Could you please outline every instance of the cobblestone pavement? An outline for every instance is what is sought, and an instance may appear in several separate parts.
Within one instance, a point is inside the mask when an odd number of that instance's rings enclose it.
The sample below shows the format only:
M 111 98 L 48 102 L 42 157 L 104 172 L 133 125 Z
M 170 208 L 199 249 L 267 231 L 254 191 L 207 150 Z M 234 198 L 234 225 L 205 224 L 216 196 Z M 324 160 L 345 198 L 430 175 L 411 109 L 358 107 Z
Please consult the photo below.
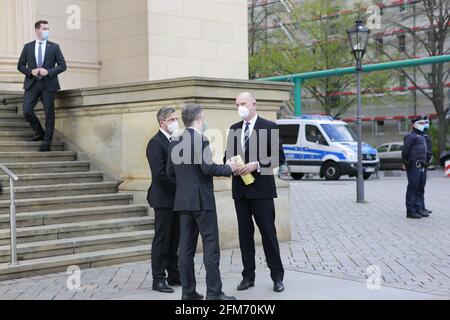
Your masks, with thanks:
M 355 180 L 350 179 L 333 182 L 315 179 L 291 182 L 292 241 L 279 244 L 285 268 L 289 270 L 363 282 L 372 275 L 366 269 L 373 265 L 381 271 L 381 285 L 432 294 L 444 298 L 450 298 L 450 179 L 444 178 L 442 172 L 431 172 L 426 191 L 427 208 L 434 210 L 430 217 L 417 220 L 406 219 L 404 204 L 406 181 L 404 175 L 370 180 L 365 183 L 366 204 L 356 204 Z M 78 290 L 69 290 L 67 286 L 67 274 L 61 273 L 0 282 L 0 299 L 35 299 L 39 300 L 58 299 L 109 299 L 145 293 L 151 290 L 151 274 L 149 261 L 82 270 L 82 287 Z M 223 277 L 237 279 L 241 269 L 241 261 L 239 249 L 221 251 L 221 269 Z M 262 247 L 257 248 L 258 267 L 257 282 L 262 272 L 267 273 Z M 200 283 L 205 276 L 201 255 L 196 255 L 196 271 Z M 285 283 L 286 287 L 302 284 Z

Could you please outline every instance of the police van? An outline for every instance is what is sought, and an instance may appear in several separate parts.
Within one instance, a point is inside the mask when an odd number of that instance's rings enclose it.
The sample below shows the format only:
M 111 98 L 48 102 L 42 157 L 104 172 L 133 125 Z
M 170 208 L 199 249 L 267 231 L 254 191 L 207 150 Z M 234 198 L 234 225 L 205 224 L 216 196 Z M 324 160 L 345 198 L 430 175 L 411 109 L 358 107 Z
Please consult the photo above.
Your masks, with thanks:
M 353 132 L 344 121 L 335 120 L 330 116 L 326 116 L 304 115 L 304 116 L 288 119 L 281 119 L 276 121 L 280 131 L 280 138 L 282 143 L 290 173 L 293 179 L 299 180 L 307 173 L 319 174 L 321 178 L 325 177 L 328 180 L 337 180 L 344 175 L 348 175 L 351 177 L 357 176 L 357 140 Z M 364 179 L 368 179 L 379 167 L 379 157 L 376 149 L 363 142 L 362 156 L 363 164 L 363 175 Z

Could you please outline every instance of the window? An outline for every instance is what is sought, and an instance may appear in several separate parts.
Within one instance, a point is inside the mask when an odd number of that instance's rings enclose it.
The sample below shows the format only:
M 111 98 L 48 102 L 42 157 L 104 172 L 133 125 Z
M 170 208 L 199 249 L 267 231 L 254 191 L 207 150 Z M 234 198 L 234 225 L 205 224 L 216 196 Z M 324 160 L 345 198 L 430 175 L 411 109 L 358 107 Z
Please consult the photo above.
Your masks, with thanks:
M 376 37 L 375 42 L 376 55 L 379 56 L 382 54 L 383 50 L 383 38 L 377 38 Z
M 383 145 L 379 147 L 378 146 L 377 150 L 379 153 L 383 153 L 388 151 L 388 149 L 389 145 Z
M 299 125 L 294 124 L 292 125 L 278 125 L 279 129 L 281 142 L 284 144 L 296 144 L 298 139 Z
M 433 30 L 432 29 L 427 31 L 426 32 L 428 44 L 431 44 L 432 43 L 434 38 L 433 34 Z
M 373 122 L 375 131 L 375 135 L 384 135 L 385 125 L 384 121 L 382 120 L 378 120 L 380 121 L 375 121 Z
M 405 53 L 406 51 L 406 36 L 404 35 L 399 35 L 398 38 L 399 43 L 398 48 L 400 53 Z
M 405 75 L 400 75 L 399 78 L 399 87 L 404 88 L 407 86 L 407 82 L 406 77 Z
M 399 126 L 399 133 L 402 134 L 409 132 L 411 127 L 411 124 L 409 119 L 403 119 L 398 122 Z
M 347 125 L 341 124 L 321 124 L 322 127 L 325 131 L 332 142 L 351 142 L 355 141 L 355 136 L 353 132 Z
M 306 140 L 313 143 L 324 145 L 328 145 L 320 130 L 317 126 L 313 125 L 306 125 L 305 130 L 305 132 Z
M 401 151 L 402 151 L 403 146 L 399 144 L 392 144 L 390 150 L 390 152 Z

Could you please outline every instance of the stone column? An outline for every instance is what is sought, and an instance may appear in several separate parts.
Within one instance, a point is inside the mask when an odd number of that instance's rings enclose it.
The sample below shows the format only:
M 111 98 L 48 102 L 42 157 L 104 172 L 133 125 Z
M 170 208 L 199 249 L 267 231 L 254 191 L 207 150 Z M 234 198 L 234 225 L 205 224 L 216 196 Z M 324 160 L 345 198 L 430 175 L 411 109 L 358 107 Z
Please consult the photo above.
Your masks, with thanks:
M 0 42 L 0 90 L 5 90 L 9 91 L 20 90 L 23 77 L 16 70 L 17 61 L 24 44 L 34 39 L 34 28 L 33 24 L 35 19 L 35 0 L 0 0 L 0 22 L 3 27 L 4 33 Z

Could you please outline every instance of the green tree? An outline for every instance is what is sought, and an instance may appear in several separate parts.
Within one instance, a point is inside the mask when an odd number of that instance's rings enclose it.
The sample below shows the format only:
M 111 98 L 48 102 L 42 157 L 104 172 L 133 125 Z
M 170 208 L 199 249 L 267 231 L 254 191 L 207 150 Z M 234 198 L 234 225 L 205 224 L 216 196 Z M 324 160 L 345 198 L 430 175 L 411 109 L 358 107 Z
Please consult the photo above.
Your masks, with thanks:
M 250 76 L 260 77 L 337 68 L 354 65 L 355 61 L 350 52 L 346 32 L 354 23 L 355 15 L 334 15 L 340 11 L 341 7 L 327 0 L 306 0 L 291 13 L 291 23 L 296 26 L 295 32 L 291 32 L 291 37 L 285 37 L 286 30 L 279 30 L 274 36 L 272 41 L 260 47 L 250 58 Z M 340 95 L 336 92 L 353 91 L 355 87 L 355 75 L 346 75 L 345 76 L 315 79 L 306 81 L 303 86 L 319 103 L 323 112 L 338 117 L 354 104 L 356 99 L 355 95 Z M 386 72 L 364 74 L 362 85 L 363 92 L 372 92 L 384 87 L 390 76 Z M 370 59 L 366 56 L 366 62 Z

